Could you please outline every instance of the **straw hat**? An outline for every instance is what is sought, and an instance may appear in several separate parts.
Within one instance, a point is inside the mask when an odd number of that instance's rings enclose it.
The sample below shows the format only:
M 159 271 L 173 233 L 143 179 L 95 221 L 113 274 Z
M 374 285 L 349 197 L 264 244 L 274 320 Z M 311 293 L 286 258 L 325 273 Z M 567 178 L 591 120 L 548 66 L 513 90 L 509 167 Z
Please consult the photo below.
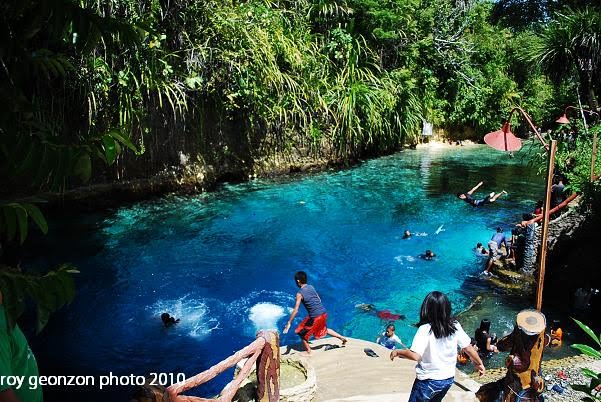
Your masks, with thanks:
M 518 326 L 522 331 L 528 335 L 537 335 L 544 331 L 546 327 L 546 320 L 544 315 L 539 311 L 530 309 L 526 309 L 519 312 L 517 316 L 516 322 Z

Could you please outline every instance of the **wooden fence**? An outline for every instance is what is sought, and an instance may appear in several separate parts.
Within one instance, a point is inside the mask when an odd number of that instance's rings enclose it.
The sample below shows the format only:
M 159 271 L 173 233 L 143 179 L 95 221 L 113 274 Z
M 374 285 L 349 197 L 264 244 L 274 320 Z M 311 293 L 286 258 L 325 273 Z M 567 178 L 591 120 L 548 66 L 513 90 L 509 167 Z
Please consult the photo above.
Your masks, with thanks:
M 255 363 L 258 383 L 257 396 L 257 402 L 275 402 L 279 401 L 280 383 L 280 361 L 279 338 L 277 331 L 260 331 L 252 343 L 203 372 L 178 383 L 172 385 L 166 389 L 166 400 L 170 402 L 231 402 L 241 384 L 250 374 Z M 182 395 L 182 393 L 209 381 L 246 358 L 248 358 L 236 377 L 224 387 L 219 397 L 212 399 Z

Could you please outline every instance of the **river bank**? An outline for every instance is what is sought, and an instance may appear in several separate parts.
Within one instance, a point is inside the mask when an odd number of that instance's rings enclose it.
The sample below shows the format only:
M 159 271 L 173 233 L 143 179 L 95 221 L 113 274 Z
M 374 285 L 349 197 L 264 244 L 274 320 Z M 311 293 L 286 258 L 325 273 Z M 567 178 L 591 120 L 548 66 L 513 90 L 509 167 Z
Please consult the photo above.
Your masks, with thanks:
M 349 168 L 368 160 L 407 150 L 429 148 L 438 149 L 455 148 L 460 146 L 443 141 L 432 140 L 411 147 L 396 149 L 377 155 L 369 155 L 353 158 L 342 158 L 334 155 L 326 156 L 312 155 L 306 148 L 294 148 L 288 152 L 261 157 L 248 163 L 242 160 L 239 164 L 227 163 L 222 166 L 210 164 L 199 158 L 195 160 L 190 155 L 180 154 L 180 164 L 166 167 L 160 172 L 149 177 L 107 182 L 98 182 L 78 187 L 59 193 L 49 193 L 37 194 L 36 198 L 45 200 L 47 208 L 59 210 L 65 206 L 83 210 L 96 210 L 118 206 L 123 203 L 134 202 L 169 193 L 194 194 L 213 190 L 218 184 L 226 182 L 239 183 L 259 178 L 271 178 L 290 175 L 315 173 L 326 170 L 333 170 Z M 462 142 L 462 146 L 471 146 L 476 144 L 468 140 Z

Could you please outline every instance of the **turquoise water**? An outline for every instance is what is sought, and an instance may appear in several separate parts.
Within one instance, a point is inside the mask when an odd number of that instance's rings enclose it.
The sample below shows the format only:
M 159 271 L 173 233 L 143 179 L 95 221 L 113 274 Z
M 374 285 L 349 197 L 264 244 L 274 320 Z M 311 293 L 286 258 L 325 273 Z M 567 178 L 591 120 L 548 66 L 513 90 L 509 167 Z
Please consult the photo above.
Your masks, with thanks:
M 498 225 L 508 231 L 541 196 L 544 182 L 519 154 L 511 159 L 482 145 L 412 150 L 365 162 L 352 169 L 238 184 L 224 184 L 215 192 L 191 196 L 171 195 L 122 207 L 103 214 L 64 217 L 51 225 L 51 235 L 37 246 L 46 263 L 72 262 L 79 267 L 77 300 L 54 318 L 34 346 L 44 373 L 103 375 L 109 373 L 145 375 L 154 372 L 197 374 L 249 343 L 259 328 L 284 326 L 297 290 L 292 279 L 295 270 L 306 270 L 329 312 L 329 326 L 347 336 L 373 340 L 387 324 L 372 313 L 354 307 L 363 302 L 407 316 L 397 323 L 397 335 L 410 344 L 422 299 L 431 289 L 447 292 L 457 312 L 464 309 L 476 295 L 496 293 L 478 276 L 485 262 L 472 252 L 476 242 L 486 243 Z M 514 297 L 500 299 L 487 313 L 494 311 L 493 326 L 497 333 L 509 332 L 516 312 L 531 302 Z M 476 209 L 457 199 L 454 193 L 468 190 L 482 179 L 485 183 L 478 195 L 505 189 L 510 193 L 494 204 Z M 200 395 L 211 396 L 230 380 L 229 373 L 198 389 Z M 158 316 L 166 310 L 182 320 L 180 324 L 164 330 Z M 76 389 L 63 396 L 54 388 L 46 388 L 47 395 L 56 400 L 74 398 Z M 104 394 L 82 389 L 78 398 L 101 399 Z M 130 388 L 114 387 L 106 392 L 124 399 Z M 417 257 L 429 248 L 438 255 L 432 262 Z M 465 327 L 472 334 L 479 317 L 470 317 Z M 282 344 L 298 342 L 296 335 L 282 335 Z M 422 235 L 405 240 L 401 237 L 405 229 Z M 305 315 L 303 310 L 293 325 Z

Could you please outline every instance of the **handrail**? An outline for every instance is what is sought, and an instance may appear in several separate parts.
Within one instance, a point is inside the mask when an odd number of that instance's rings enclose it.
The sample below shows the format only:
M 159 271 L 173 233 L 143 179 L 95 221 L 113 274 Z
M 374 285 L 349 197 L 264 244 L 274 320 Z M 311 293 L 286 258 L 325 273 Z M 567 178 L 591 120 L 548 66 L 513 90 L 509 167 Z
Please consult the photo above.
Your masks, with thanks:
M 206 370 L 181 382 L 174 384 L 167 388 L 165 392 L 168 396 L 170 402 L 231 402 L 242 382 L 250 373 L 254 364 L 257 363 L 258 395 L 260 402 L 276 402 L 279 398 L 279 334 L 275 331 L 260 331 L 253 342 L 237 352 Z M 238 363 L 248 357 L 249 357 L 236 377 L 224 387 L 219 397 L 215 399 L 209 399 L 191 396 L 181 395 L 181 393 L 205 383 Z
M 577 192 L 572 194 L 565 200 L 550 210 L 549 213 L 550 215 L 562 209 L 578 196 Z M 543 219 L 544 214 L 541 214 L 530 220 L 526 221 L 522 221 L 519 225 L 524 227 L 533 223 L 535 223 Z

